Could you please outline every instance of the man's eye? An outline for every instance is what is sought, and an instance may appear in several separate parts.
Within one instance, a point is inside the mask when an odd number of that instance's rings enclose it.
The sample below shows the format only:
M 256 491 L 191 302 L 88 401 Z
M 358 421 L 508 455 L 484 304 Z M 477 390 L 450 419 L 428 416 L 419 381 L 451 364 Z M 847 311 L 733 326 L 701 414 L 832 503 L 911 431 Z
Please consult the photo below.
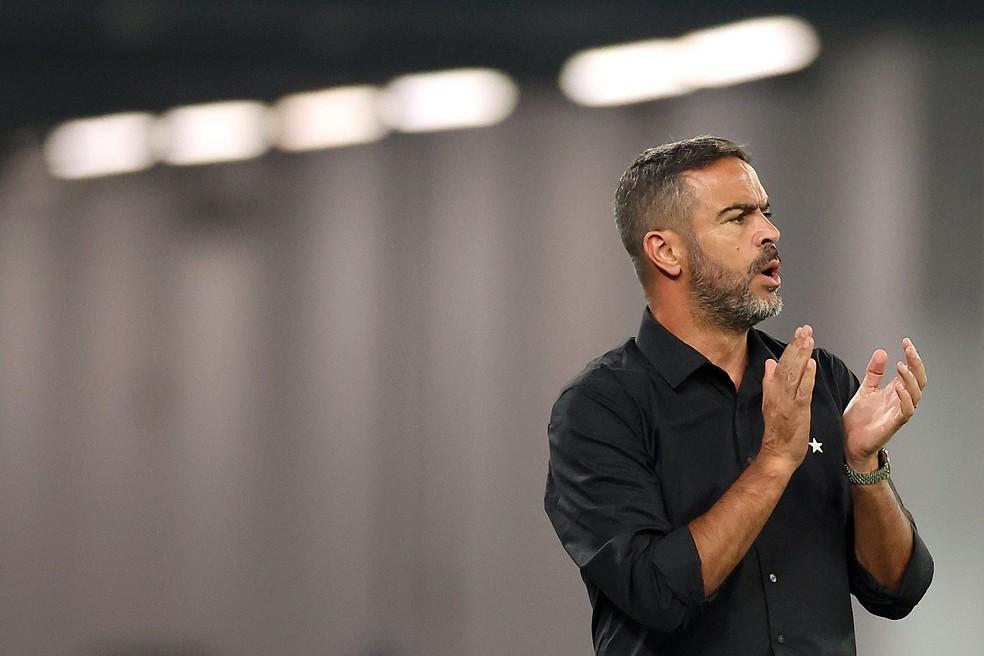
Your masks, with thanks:
M 746 218 L 747 217 L 743 214 L 730 219 L 730 222 L 737 223 L 744 223 Z

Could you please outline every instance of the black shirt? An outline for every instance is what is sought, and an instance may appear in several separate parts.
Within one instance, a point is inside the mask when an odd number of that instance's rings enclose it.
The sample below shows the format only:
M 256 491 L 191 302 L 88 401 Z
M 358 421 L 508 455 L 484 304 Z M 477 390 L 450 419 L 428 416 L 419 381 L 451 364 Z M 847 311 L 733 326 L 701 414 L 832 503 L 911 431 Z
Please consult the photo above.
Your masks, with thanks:
M 856 653 L 850 593 L 873 614 L 893 619 L 907 615 L 932 581 L 933 560 L 914 527 L 914 549 L 899 592 L 881 588 L 854 558 L 851 497 L 843 466 L 842 412 L 860 383 L 841 360 L 820 348 L 813 353 L 818 365 L 812 402 L 811 437 L 814 444 L 795 473 L 753 546 L 718 590 L 705 600 L 699 556 L 687 523 L 709 510 L 751 461 L 760 446 L 763 426 L 761 382 L 766 358 L 779 358 L 786 345 L 753 328 L 748 334 L 749 364 L 738 391 L 728 375 L 656 322 L 646 308 L 638 336 L 593 361 L 563 390 L 553 409 L 548 430 L 550 456 L 544 508 L 567 552 L 578 566 L 590 596 L 595 652 L 599 655 L 840 655 Z

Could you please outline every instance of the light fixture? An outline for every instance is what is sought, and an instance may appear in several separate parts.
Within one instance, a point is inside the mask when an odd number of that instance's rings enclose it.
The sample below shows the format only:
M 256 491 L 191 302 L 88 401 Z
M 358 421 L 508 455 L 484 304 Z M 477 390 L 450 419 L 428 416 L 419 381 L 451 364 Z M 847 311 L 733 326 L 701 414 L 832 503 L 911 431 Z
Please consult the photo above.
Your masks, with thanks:
M 55 127 L 47 138 L 43 147 L 43 156 L 52 175 L 67 179 L 94 177 L 138 171 L 153 166 L 154 158 L 151 146 L 151 129 L 154 117 L 145 113 L 120 113 L 104 116 L 72 120 Z
M 505 74 L 492 69 L 473 68 L 414 74 L 397 77 L 386 86 L 380 99 L 379 110 L 383 123 L 395 129 L 407 132 L 420 132 L 466 128 L 493 125 L 505 119 L 515 108 L 519 94 L 516 84 Z
M 618 105 L 674 96 L 689 92 L 692 88 L 680 75 L 682 53 L 677 42 L 673 40 L 660 39 L 599 48 L 584 51 L 571 57 L 561 70 L 560 85 L 566 95 L 579 104 L 591 106 Z
M 269 148 L 276 124 L 269 109 L 259 102 L 247 101 L 229 101 L 225 102 L 177 107 L 165 113 L 155 127 L 155 144 L 161 158 L 167 163 L 177 165 L 189 165 L 250 159 L 260 156 Z
M 560 88 L 575 103 L 591 106 L 620 105 L 678 95 L 702 88 L 724 86 L 800 70 L 813 62 L 819 54 L 820 44 L 816 31 L 804 20 L 789 15 L 751 19 L 697 31 L 672 39 L 658 39 L 592 49 L 575 54 L 563 66 L 559 79 Z
M 696 87 L 719 87 L 801 70 L 813 62 L 819 54 L 820 44 L 816 31 L 806 22 L 798 18 L 781 16 L 752 19 L 694 32 L 681 38 L 679 43 L 686 55 L 683 59 L 685 74 L 689 83 Z
M 365 85 L 336 88 L 295 94 L 284 97 L 275 106 L 279 119 L 278 147 L 288 151 L 303 151 L 376 141 L 384 136 L 388 130 L 380 121 L 376 109 L 379 91 L 376 87 Z

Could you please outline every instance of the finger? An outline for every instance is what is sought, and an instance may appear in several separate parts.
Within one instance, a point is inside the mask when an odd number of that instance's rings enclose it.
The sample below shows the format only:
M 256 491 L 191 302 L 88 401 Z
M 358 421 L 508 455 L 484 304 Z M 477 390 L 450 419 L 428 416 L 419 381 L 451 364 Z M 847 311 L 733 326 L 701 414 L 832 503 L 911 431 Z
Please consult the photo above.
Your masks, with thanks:
M 813 345 L 812 328 L 808 325 L 797 328 L 794 333 L 793 340 L 788 344 L 780 358 L 775 373 L 775 377 L 788 391 L 791 396 L 795 396 L 795 392 L 801 380 L 806 362 L 812 353 Z
M 799 349 L 793 355 L 789 363 L 789 367 L 786 373 L 786 381 L 792 391 L 796 390 L 800 385 L 806 369 L 807 363 L 811 361 L 814 345 L 813 336 L 808 333 L 801 336 L 800 345 Z
M 771 381 L 775 374 L 776 369 L 778 362 L 774 359 L 770 358 L 765 361 L 765 369 L 763 377 L 763 386 L 767 384 Z
M 800 346 L 800 342 L 802 333 L 802 327 L 797 327 L 791 340 L 787 345 L 778 359 L 777 366 L 775 370 L 775 378 L 779 379 L 784 381 L 787 373 L 796 354 Z
M 902 385 L 896 386 L 896 393 L 900 400 L 900 411 L 902 423 L 906 423 L 913 415 L 915 411 L 915 407 L 908 391 L 902 386 Z
M 866 369 L 866 373 L 861 386 L 865 388 L 878 389 L 886 369 L 888 358 L 887 352 L 882 349 L 878 349 L 873 352 Z
M 896 366 L 902 384 L 910 394 L 914 406 L 917 406 L 921 399 L 922 391 L 918 383 L 914 374 L 906 364 L 900 361 Z
M 804 326 L 796 327 L 793 337 L 784 350 L 779 360 L 779 368 L 781 373 L 787 369 L 790 362 L 795 359 L 806 338 L 806 330 Z
M 801 327 L 797 327 L 791 339 L 785 348 L 779 359 L 778 364 L 784 367 L 786 362 L 793 357 L 793 355 L 798 348 L 802 329 Z
M 798 402 L 804 403 L 808 404 L 811 400 L 815 382 L 816 365 L 816 361 L 811 358 L 806 362 L 803 375 L 796 393 L 796 398 Z
M 906 358 L 907 363 L 914 375 L 920 389 L 924 389 L 928 381 L 925 366 L 913 343 L 910 338 L 905 338 L 902 343 Z

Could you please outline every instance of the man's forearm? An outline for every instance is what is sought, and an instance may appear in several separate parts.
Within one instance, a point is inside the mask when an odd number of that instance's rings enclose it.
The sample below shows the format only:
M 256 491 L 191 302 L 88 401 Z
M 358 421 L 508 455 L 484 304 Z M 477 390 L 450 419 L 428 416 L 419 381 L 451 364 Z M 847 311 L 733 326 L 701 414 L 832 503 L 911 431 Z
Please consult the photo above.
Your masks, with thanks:
M 883 481 L 873 485 L 850 485 L 853 505 L 855 539 L 855 555 L 859 563 L 881 585 L 893 590 L 898 589 L 910 558 L 913 544 L 912 527 L 888 481 Z M 870 458 L 864 463 L 847 463 L 858 471 L 870 471 L 877 468 L 877 458 L 873 462 Z
M 815 384 L 816 362 L 811 356 L 813 349 L 812 328 L 807 325 L 798 328 L 778 361 L 767 359 L 764 364 L 762 409 L 764 421 L 762 443 L 757 456 L 749 466 L 707 512 L 688 524 L 700 558 L 705 597 L 709 596 L 717 589 L 745 555 L 762 529 L 782 495 L 793 473 L 805 457 L 810 424 L 810 402 Z
M 789 463 L 760 454 L 707 512 L 689 523 L 689 527 L 692 534 L 700 557 L 705 596 L 711 595 L 723 582 L 745 555 L 761 531 L 782 495 L 794 470 Z

